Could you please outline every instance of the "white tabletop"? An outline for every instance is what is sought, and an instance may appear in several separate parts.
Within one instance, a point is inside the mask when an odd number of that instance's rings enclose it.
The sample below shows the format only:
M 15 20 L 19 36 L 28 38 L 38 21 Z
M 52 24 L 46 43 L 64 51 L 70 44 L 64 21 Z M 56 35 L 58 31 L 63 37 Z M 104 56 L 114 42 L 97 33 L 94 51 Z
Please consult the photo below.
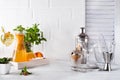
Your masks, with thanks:
M 91 71 L 85 73 L 72 71 L 70 65 L 68 61 L 62 60 L 51 60 L 49 64 L 33 68 L 27 70 L 30 72 L 32 72 L 32 75 L 27 76 L 19 75 L 20 71 L 21 70 L 17 70 L 11 69 L 10 74 L 4 75 L 0 75 L 0 80 L 114 80 L 112 79 L 116 80 L 120 80 L 120 69 L 116 69 L 110 72 L 100 71 L 96 70 L 98 69 Z

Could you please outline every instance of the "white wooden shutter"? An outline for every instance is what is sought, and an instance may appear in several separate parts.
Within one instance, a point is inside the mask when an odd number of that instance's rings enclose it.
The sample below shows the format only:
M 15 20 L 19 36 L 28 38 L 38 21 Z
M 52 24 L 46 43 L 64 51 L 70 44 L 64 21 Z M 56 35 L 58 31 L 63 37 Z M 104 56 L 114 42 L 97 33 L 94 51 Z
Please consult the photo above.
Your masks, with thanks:
M 115 10 L 115 0 L 86 0 L 86 31 L 90 39 L 90 41 L 95 40 L 99 37 L 97 37 L 98 35 L 98 33 L 102 33 L 104 36 L 106 40 L 113 40 L 114 38 L 114 20 L 115 16 L 114 18 Z

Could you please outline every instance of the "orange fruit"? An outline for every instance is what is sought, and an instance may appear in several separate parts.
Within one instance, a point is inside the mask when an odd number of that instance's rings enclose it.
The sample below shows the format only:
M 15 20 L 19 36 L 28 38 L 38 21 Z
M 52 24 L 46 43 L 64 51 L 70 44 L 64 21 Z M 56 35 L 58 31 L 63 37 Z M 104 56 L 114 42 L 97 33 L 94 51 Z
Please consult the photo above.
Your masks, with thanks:
M 41 57 L 39 58 L 43 57 L 43 53 L 41 52 L 35 52 L 35 57 Z

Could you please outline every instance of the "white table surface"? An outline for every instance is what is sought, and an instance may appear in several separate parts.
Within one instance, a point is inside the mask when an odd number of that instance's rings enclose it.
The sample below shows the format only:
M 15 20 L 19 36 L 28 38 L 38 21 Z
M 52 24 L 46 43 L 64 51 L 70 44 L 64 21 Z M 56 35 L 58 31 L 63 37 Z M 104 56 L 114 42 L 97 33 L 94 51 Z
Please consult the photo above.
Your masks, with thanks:
M 33 68 L 27 70 L 30 72 L 32 72 L 32 75 L 27 76 L 19 75 L 20 71 L 21 70 L 15 70 L 12 68 L 9 74 L 5 75 L 0 75 L 0 80 L 120 80 L 120 72 L 119 65 L 117 69 L 110 72 L 100 71 L 96 70 L 98 69 L 88 72 L 85 73 L 72 71 L 70 65 L 68 61 L 62 60 L 51 60 L 49 64 Z

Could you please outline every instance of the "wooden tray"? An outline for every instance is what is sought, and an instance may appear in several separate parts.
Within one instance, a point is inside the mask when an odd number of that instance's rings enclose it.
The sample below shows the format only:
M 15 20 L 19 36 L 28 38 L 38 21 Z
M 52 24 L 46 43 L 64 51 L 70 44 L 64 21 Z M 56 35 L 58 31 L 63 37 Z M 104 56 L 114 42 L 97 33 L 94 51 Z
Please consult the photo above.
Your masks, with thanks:
M 21 69 L 25 67 L 26 65 L 27 68 L 31 68 L 36 67 L 42 65 L 48 64 L 49 63 L 48 59 L 44 58 L 42 59 L 38 58 L 34 58 L 36 59 L 33 59 L 27 62 L 14 62 L 12 61 L 10 62 L 15 69 Z

